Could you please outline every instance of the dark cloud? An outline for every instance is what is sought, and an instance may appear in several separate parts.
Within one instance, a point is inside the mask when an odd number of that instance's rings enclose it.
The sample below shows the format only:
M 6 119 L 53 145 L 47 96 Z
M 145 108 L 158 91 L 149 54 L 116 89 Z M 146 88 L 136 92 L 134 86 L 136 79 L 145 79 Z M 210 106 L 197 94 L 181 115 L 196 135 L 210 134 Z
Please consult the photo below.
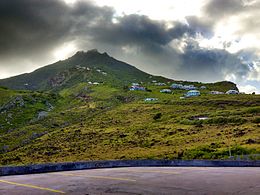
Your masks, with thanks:
M 209 39 L 214 36 L 213 27 L 214 29 L 214 23 L 209 19 L 205 17 L 201 18 L 194 16 L 189 16 L 187 17 L 186 18 L 187 21 L 189 25 L 190 30 L 191 29 L 193 29 L 193 31 L 199 33 L 204 37 Z
M 4 0 L 0 2 L 0 24 L 1 28 L 0 35 L 0 53 L 1 57 L 7 54 L 24 54 L 28 52 L 33 52 L 36 50 L 50 47 L 50 45 L 57 43 L 66 35 L 69 24 L 62 21 L 63 20 L 62 16 L 67 12 L 67 8 L 65 4 L 59 1 L 55 1 L 47 0 L 43 1 L 35 0 L 14 0 L 12 1 Z
M 199 48 L 187 47 L 186 51 L 182 56 L 182 63 L 183 65 L 182 70 L 188 70 L 193 74 L 185 75 L 192 80 L 192 75 L 200 75 L 200 79 L 205 80 L 209 79 L 209 76 L 213 80 L 217 80 L 220 78 L 225 79 L 226 76 L 230 75 L 234 75 L 236 80 L 240 80 L 249 74 L 250 70 L 247 64 L 243 64 L 236 54 L 231 54 L 225 50 L 217 49 L 205 49 Z M 187 74 L 186 71 L 182 74 Z
M 221 80 L 227 75 L 232 73 L 240 78 L 248 73 L 247 65 L 240 62 L 237 57 L 223 50 L 209 50 L 201 49 L 195 39 L 198 34 L 208 38 L 213 36 L 213 30 L 214 24 L 210 18 L 186 17 L 187 24 L 174 21 L 159 21 L 153 20 L 146 16 L 133 14 L 115 17 L 115 11 L 110 7 L 99 7 L 89 2 L 82 1 L 69 6 L 60 0 L 0 0 L 0 58 L 1 56 L 0 68 L 10 63 L 13 69 L 22 69 L 25 61 L 29 59 L 33 63 L 42 65 L 51 54 L 53 50 L 65 42 L 74 41 L 79 49 L 84 50 L 96 48 L 109 52 L 114 56 L 121 59 L 134 64 L 146 71 L 156 74 L 161 74 L 175 78 L 208 81 Z M 207 12 L 219 17 L 223 16 L 215 9 L 222 9 L 221 5 L 215 3 L 223 0 L 218 1 L 211 1 L 206 8 Z M 239 9 L 240 4 L 235 6 L 235 8 L 228 8 L 231 4 L 224 8 L 228 13 Z M 182 51 L 179 50 L 179 44 L 182 48 Z
M 258 0 L 210 0 L 204 7 L 204 14 L 205 14 L 208 21 L 211 21 L 212 24 L 216 24 L 219 22 L 228 20 L 230 17 L 234 16 L 239 18 L 239 27 L 240 27 L 236 33 L 238 34 L 236 35 L 242 35 L 246 33 L 251 34 L 257 35 L 260 30 L 260 1 Z
M 112 9 L 107 7 L 101 8 L 98 7 L 86 2 L 80 2 L 72 7 L 67 6 L 63 1 L 56 0 L 11 0 L 13 1 L 5 0 L 0 0 L 0 24 L 1 28 L 0 33 L 0 55 L 12 54 L 28 54 L 47 50 L 69 39 L 73 38 L 73 36 L 80 28 L 78 27 L 89 25 L 94 20 L 98 20 L 99 24 L 102 18 L 110 18 L 113 13 Z

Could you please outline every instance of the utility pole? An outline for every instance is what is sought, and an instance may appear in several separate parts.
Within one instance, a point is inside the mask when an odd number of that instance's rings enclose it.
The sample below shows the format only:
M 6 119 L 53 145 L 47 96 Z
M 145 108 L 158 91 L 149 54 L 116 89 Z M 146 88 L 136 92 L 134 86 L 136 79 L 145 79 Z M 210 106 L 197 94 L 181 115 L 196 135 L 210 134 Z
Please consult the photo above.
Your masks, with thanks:
M 231 152 L 231 137 L 232 133 L 229 131 L 228 139 L 229 145 L 229 157 L 230 159 L 232 155 Z

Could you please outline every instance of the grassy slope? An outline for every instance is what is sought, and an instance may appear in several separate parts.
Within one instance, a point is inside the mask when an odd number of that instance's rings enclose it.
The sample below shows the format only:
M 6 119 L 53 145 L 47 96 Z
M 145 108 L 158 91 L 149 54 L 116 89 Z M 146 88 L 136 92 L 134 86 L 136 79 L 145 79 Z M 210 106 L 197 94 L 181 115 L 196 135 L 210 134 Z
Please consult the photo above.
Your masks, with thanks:
M 90 86 L 85 83 L 81 83 L 60 92 L 60 96 L 54 100 L 50 95 L 44 93 L 38 95 L 40 100 L 43 96 L 54 102 L 55 108 L 45 119 L 29 123 L 25 126 L 19 126 L 20 122 L 16 123 L 17 127 L 7 132 L 0 134 L 0 148 L 5 148 L 0 154 L 0 164 L 22 164 L 46 162 L 55 162 L 106 159 L 132 159 L 151 158 L 156 159 L 161 158 L 174 159 L 178 158 L 185 159 L 219 159 L 228 157 L 228 149 L 231 145 L 232 155 L 251 154 L 260 154 L 260 100 L 258 95 L 208 95 L 208 90 L 204 90 L 201 97 L 185 99 L 180 99 L 184 91 L 175 91 L 175 94 L 162 94 L 158 92 L 162 88 L 147 84 L 153 92 L 132 92 L 106 85 Z M 145 103 L 142 99 L 146 97 L 156 97 L 160 100 L 155 103 Z M 210 118 L 204 121 L 194 120 L 195 116 L 206 116 Z M 162 117 L 156 120 L 153 117 L 161 112 Z M 218 90 L 224 90 L 225 86 L 217 85 Z M 85 99 L 76 98 L 80 93 Z M 38 108 L 44 106 L 40 102 Z M 0 93 L 4 96 L 8 93 Z M 10 90 L 10 94 L 15 93 Z

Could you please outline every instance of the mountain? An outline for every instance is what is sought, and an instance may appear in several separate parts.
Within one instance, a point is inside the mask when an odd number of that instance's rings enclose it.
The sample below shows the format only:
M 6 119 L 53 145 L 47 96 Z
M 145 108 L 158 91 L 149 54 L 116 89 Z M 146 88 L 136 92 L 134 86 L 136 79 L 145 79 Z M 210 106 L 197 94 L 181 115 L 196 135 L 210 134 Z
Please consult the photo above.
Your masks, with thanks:
M 77 83 L 82 82 L 96 82 L 117 85 L 126 85 L 132 82 L 147 81 L 150 75 L 137 69 L 135 67 L 123 62 L 117 60 L 111 57 L 106 53 L 100 53 L 96 50 L 91 50 L 87 52 L 80 51 L 71 57 L 65 60 L 56 62 L 57 63 L 52 64 L 36 70 L 34 72 L 28 73 L 5 79 L 0 80 L 0 86 L 4 86 L 13 89 L 45 90 L 56 88 L 63 88 L 72 86 Z
M 127 86 L 131 83 L 136 82 L 152 82 L 154 79 L 158 82 L 173 82 L 173 80 L 158 76 L 154 76 L 144 72 L 131 65 L 113 58 L 106 53 L 100 53 L 95 49 L 86 52 L 80 51 L 68 59 L 51 64 L 38 69 L 33 72 L 20 75 L 5 79 L 0 80 L 0 86 L 4 86 L 11 89 L 22 90 L 60 90 L 71 87 L 78 83 L 85 82 L 96 82 L 114 86 Z M 234 83 L 225 81 L 212 84 L 208 84 L 208 87 L 224 91 L 231 89 L 238 89 Z M 179 81 L 180 83 L 189 84 L 201 85 L 201 83 L 195 82 Z

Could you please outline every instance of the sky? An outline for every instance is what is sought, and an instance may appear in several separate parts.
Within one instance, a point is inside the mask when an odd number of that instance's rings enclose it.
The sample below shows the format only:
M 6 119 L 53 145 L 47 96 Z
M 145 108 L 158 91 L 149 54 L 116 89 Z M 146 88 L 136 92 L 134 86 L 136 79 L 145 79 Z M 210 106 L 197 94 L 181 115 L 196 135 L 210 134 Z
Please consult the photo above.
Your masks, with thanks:
M 247 93 L 255 92 L 260 93 L 260 0 L 163 0 L 157 1 L 143 0 L 45 0 L 0 0 L 0 78 L 5 78 L 34 70 L 45 65 L 68 58 L 81 49 L 85 51 L 95 48 L 112 56 L 135 66 L 140 69 L 152 74 L 165 76 L 174 79 L 207 82 L 226 80 L 237 83 L 240 90 Z

